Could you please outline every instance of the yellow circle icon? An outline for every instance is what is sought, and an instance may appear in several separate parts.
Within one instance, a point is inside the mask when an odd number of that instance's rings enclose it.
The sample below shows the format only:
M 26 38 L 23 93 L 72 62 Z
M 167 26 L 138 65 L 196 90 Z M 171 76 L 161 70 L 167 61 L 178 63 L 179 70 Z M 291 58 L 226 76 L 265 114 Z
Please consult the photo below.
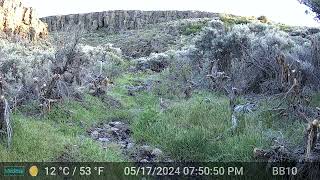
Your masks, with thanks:
M 29 173 L 30 175 L 34 177 L 38 175 L 39 170 L 38 170 L 37 166 L 32 166 L 31 168 L 30 166 Z

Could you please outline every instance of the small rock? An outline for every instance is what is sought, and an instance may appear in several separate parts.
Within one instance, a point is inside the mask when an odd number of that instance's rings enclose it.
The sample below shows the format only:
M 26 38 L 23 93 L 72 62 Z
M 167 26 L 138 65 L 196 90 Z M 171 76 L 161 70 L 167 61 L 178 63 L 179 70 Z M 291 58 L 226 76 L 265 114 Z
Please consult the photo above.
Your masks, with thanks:
M 147 145 L 145 145 L 141 146 L 141 148 L 142 150 L 151 152 L 152 150 L 152 148 L 151 147 Z
M 150 162 L 146 159 L 143 159 L 139 161 L 142 163 L 146 163 Z
M 107 138 L 99 138 L 98 141 L 103 142 L 108 142 L 111 141 Z
M 103 125 L 104 129 L 110 129 L 112 127 L 108 124 L 105 124 Z
M 94 130 L 91 134 L 91 138 L 96 139 L 100 138 L 99 137 L 99 132 L 95 130 L 95 132 Z
M 123 144 L 127 145 L 129 143 L 125 141 L 120 141 L 119 144 Z
M 116 133 L 116 135 L 119 130 L 118 128 L 112 127 L 109 129 L 107 129 L 107 133 L 112 134 Z
M 128 134 L 124 133 L 122 133 L 119 138 L 122 140 L 127 140 L 129 138 Z
M 132 149 L 134 147 L 134 143 L 128 143 L 127 145 L 127 149 Z
M 171 159 L 166 159 L 165 162 L 170 162 L 168 163 L 173 162 L 175 162 Z
M 104 129 L 100 128 L 96 128 L 95 130 L 99 132 L 104 131 Z
M 119 144 L 122 148 L 126 148 L 127 146 L 127 142 L 123 141 L 120 141 Z
M 163 153 L 160 149 L 156 148 L 152 150 L 151 155 L 157 157 L 161 156 Z
M 140 152 L 143 157 L 147 157 L 146 156 L 148 157 L 151 156 L 152 148 L 150 146 L 144 145 L 145 146 L 141 146 L 141 148 Z
M 116 141 L 121 141 L 121 137 L 120 139 L 118 132 L 112 132 L 113 139 Z
M 131 130 L 128 128 L 127 128 L 123 130 L 125 134 L 130 135 L 131 134 Z
M 108 124 L 112 127 L 115 127 L 121 125 L 123 125 L 123 123 L 118 121 L 113 121 L 115 122 L 111 122 Z
M 119 129 L 114 127 L 111 127 L 110 130 L 114 132 L 120 131 L 119 130 Z
M 71 122 L 68 123 L 65 123 L 69 126 L 73 126 L 75 124 Z

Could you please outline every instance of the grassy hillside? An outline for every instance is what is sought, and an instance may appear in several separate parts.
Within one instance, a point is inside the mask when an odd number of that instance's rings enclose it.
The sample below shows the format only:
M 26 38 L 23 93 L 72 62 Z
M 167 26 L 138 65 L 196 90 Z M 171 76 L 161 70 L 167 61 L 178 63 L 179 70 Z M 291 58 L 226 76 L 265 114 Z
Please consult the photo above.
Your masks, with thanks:
M 289 30 L 283 31 L 285 27 L 266 23 L 262 23 L 245 18 L 238 19 L 227 15 L 220 24 L 208 19 L 183 20 L 155 25 L 144 29 L 128 31 L 117 34 L 106 34 L 102 31 L 82 35 L 77 45 L 72 45 L 73 40 L 67 39 L 68 34 L 58 41 L 53 33 L 48 42 L 39 42 L 35 44 L 24 42 L 16 42 L 0 39 L 0 52 L 6 56 L 0 57 L 1 69 L 10 87 L 5 96 L 13 107 L 11 119 L 14 133 L 11 149 L 7 149 L 4 142 L 0 144 L 0 161 L 7 161 L 132 161 L 117 143 L 111 143 L 106 147 L 92 137 L 92 129 L 107 123 L 118 121 L 128 124 L 135 144 L 144 144 L 161 149 L 165 155 L 176 161 L 254 161 L 253 148 L 267 148 L 280 141 L 293 147 L 302 143 L 306 125 L 301 118 L 289 113 L 281 113 L 271 110 L 285 99 L 277 97 L 286 93 L 286 88 L 279 85 L 279 68 L 275 61 L 278 52 L 284 53 L 293 65 L 302 58 L 306 59 L 299 68 L 306 71 L 312 66 L 309 51 L 312 44 L 308 38 L 289 35 Z M 234 111 L 230 107 L 230 96 L 223 91 L 223 82 L 216 84 L 211 81 L 208 71 L 212 61 L 218 59 L 230 59 L 232 68 L 228 72 L 233 79 L 233 85 L 242 92 L 235 99 L 236 105 L 255 104 L 254 110 L 249 112 L 237 113 L 238 125 L 233 131 L 231 118 Z M 308 79 L 304 85 L 310 87 L 311 106 L 320 107 L 313 80 Z M 57 73 L 60 67 L 69 63 L 63 61 L 74 58 L 67 72 Z M 281 104 L 280 108 L 290 109 L 293 101 L 290 96 Z M 50 97 L 46 96 L 50 82 L 56 82 Z M 69 84 L 67 74 L 77 74 Z M 34 93 L 34 87 L 39 82 L 40 93 Z M 59 99 L 48 107 L 45 103 L 52 99 Z M 20 104 L 14 104 L 19 97 L 23 100 Z M 59 74 L 59 80 L 53 81 L 56 74 Z M 60 40 L 64 42 L 63 46 L 57 45 Z

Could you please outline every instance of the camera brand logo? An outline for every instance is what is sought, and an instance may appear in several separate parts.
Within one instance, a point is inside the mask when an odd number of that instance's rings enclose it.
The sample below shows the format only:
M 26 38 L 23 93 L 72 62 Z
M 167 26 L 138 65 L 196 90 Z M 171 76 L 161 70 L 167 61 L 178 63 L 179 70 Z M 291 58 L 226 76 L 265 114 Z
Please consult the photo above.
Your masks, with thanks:
M 5 167 L 4 168 L 4 176 L 24 176 L 25 174 L 25 167 L 17 166 L 7 166 Z

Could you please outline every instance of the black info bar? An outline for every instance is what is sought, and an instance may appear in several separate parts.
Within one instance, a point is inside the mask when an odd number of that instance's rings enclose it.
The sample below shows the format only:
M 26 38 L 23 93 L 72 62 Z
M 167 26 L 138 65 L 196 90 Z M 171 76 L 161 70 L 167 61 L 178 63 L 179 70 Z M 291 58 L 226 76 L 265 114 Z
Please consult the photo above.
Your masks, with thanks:
M 92 180 L 97 179 L 116 179 L 114 180 L 123 179 L 246 179 L 257 179 L 261 180 L 266 179 L 319 179 L 320 175 L 320 163 L 300 163 L 299 165 L 292 163 L 278 163 L 256 162 L 230 162 L 226 163 L 218 162 L 179 162 L 163 163 L 165 162 L 149 163 L 121 162 L 75 162 L 71 163 L 63 162 L 35 162 L 17 163 L 11 162 L 9 163 L 0 163 L 0 179 L 42 179 L 88 179 Z

